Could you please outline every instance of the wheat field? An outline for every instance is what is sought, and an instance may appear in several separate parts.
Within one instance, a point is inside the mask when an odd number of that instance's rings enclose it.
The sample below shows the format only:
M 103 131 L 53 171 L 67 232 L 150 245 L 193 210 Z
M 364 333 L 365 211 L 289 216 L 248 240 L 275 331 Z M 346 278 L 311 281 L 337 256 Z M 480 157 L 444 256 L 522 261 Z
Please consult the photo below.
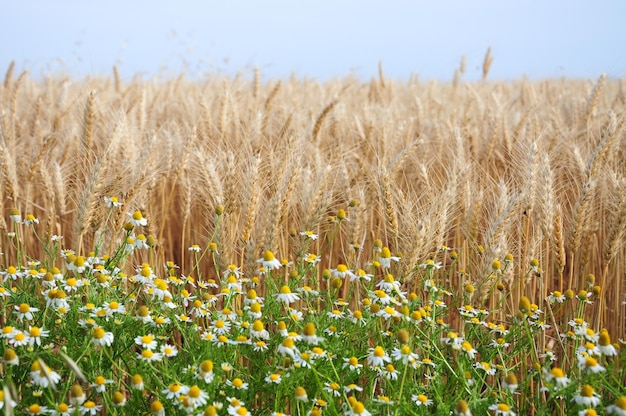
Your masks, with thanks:
M 121 80 L 116 67 L 109 77 L 74 78 L 57 75 L 37 79 L 24 72 L 17 75 L 11 65 L 0 88 L 0 201 L 0 266 L 4 282 L 16 281 L 15 264 L 29 263 L 34 276 L 38 258 L 55 262 L 49 241 L 60 242 L 63 252 L 93 258 L 113 252 L 132 235 L 128 220 L 149 218 L 140 236 L 151 248 L 149 257 L 131 252 L 121 265 L 129 275 L 147 265 L 167 265 L 168 275 L 176 267 L 183 273 L 219 282 L 227 273 L 257 277 L 260 262 L 273 260 L 273 252 L 286 270 L 271 277 L 287 284 L 300 276 L 286 271 L 292 260 L 304 261 L 312 253 L 319 267 L 301 269 L 314 274 L 315 288 L 360 304 L 359 294 L 330 276 L 352 265 L 371 269 L 371 253 L 395 260 L 393 274 L 413 301 L 429 290 L 429 278 L 439 269 L 436 286 L 447 288 L 446 294 L 460 293 L 446 325 L 463 327 L 463 302 L 469 298 L 475 308 L 485 308 L 495 322 L 511 324 L 535 307 L 551 319 L 537 324 L 545 333 L 534 339 L 540 352 L 560 348 L 566 359 L 576 351 L 561 344 L 573 316 L 621 342 L 626 338 L 626 250 L 624 246 L 626 222 L 626 83 L 603 75 L 596 80 L 494 81 L 465 82 L 460 73 L 450 83 L 388 80 L 382 71 L 367 83 L 349 76 L 322 82 L 310 78 L 264 79 L 260 71 L 224 77 Z M 24 320 L 20 305 L 1 299 L 6 316 L 0 316 L 0 325 L 8 326 L 11 313 Z M 257 290 L 261 297 L 278 288 L 278 281 L 262 281 Z M 519 352 L 513 368 L 534 365 Z M 171 339 L 180 349 L 185 346 L 183 330 Z M 120 377 L 122 399 L 132 372 Z M 351 415 L 365 408 L 349 401 Z M 25 281 L 12 288 L 15 293 L 31 286 Z M 33 231 L 15 233 L 19 223 Z M 555 305 L 554 298 L 579 301 Z M 111 197 L 122 206 L 111 211 Z M 499 414 L 501 409 L 497 402 L 488 408 Z M 526 391 L 535 392 L 535 382 L 530 380 Z M 107 230 L 128 230 L 125 237 Z M 257 395 L 256 406 L 269 406 Z M 454 412 L 466 415 L 460 403 Z
M 12 206 L 43 220 L 45 235 L 63 234 L 65 247 L 80 250 L 91 245 L 107 208 L 99 204 L 104 196 L 117 195 L 125 204 L 121 213 L 139 208 L 152 219 L 147 229 L 156 238 L 158 258 L 189 268 L 191 263 L 186 247 L 217 242 L 223 264 L 237 263 L 249 270 L 266 248 L 285 258 L 298 249 L 290 235 L 296 230 L 322 231 L 329 228 L 326 218 L 349 207 L 350 222 L 340 238 L 367 251 L 378 238 L 402 259 L 400 271 L 409 286 L 416 265 L 433 256 L 442 245 L 452 248 L 459 254 L 458 268 L 468 272 L 488 296 L 481 279 L 494 261 L 512 253 L 516 263 L 502 283 L 515 289 L 513 303 L 522 295 L 545 299 L 549 290 L 584 290 L 590 273 L 601 290 L 601 309 L 592 320 L 596 328 L 606 327 L 616 334 L 625 334 L 626 251 L 623 246 L 626 217 L 626 157 L 624 153 L 626 92 L 623 80 L 568 80 L 462 83 L 398 82 L 380 77 L 365 83 L 347 77 L 326 82 L 294 78 L 262 82 L 260 73 L 230 78 L 211 77 L 194 83 L 185 79 L 121 81 L 115 70 L 111 78 L 70 79 L 56 76 L 37 81 L 24 72 L 15 78 L 10 67 L 2 87 L 1 151 L 3 209 L 1 247 L 8 251 L 6 218 Z M 539 260 L 542 285 L 533 277 L 519 283 L 531 259 Z M 218 235 L 213 235 L 215 206 L 222 205 L 224 213 Z M 321 261 L 328 267 L 352 253 L 334 252 Z

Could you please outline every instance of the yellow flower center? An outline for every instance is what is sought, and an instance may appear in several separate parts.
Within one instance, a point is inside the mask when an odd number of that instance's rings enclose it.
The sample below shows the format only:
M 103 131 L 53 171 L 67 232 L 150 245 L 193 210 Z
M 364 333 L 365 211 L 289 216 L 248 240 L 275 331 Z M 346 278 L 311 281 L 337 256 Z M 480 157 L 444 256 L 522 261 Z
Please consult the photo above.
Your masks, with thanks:
M 594 389 L 594 388 L 589 385 L 584 385 L 581 389 L 581 396 L 586 397 L 592 397 L 595 390 Z
M 383 348 L 379 346 L 375 347 L 373 354 L 375 357 L 383 357 L 385 354 L 385 352 Z
M 235 378 L 232 382 L 233 386 L 237 388 L 241 388 L 243 385 L 243 381 L 239 378 Z
M 209 360 L 206 360 L 202 362 L 200 367 L 202 371 L 207 373 L 213 371 L 213 362 Z
M 40 405 L 36 404 L 33 404 L 28 407 L 28 412 L 31 414 L 37 414 L 41 412 L 41 408 Z
M 193 398 L 197 398 L 201 396 L 201 391 L 200 389 L 196 384 L 189 389 L 189 394 L 188 392 L 189 397 Z
M 19 312 L 23 314 L 29 312 L 30 310 L 30 306 L 27 304 L 23 303 L 19 305 Z

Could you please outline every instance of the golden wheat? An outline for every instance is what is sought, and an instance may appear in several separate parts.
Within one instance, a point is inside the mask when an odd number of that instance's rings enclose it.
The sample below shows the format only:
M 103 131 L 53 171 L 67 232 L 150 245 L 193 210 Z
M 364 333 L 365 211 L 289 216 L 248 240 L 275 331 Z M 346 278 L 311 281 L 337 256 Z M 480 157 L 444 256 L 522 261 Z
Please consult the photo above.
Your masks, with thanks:
M 576 80 L 491 82 L 463 82 L 463 62 L 456 85 L 413 80 L 403 83 L 384 76 L 381 64 L 377 79 L 363 83 L 348 77 L 327 82 L 293 78 L 263 82 L 258 69 L 248 78 L 210 77 L 201 83 L 180 77 L 158 83 L 139 79 L 124 84 L 115 68 L 110 78 L 71 79 L 55 75 L 38 81 L 25 72 L 13 81 L 14 65 L 8 69 L 0 94 L 4 111 L 0 117 L 0 195 L 4 208 L 0 246 L 10 254 L 11 242 L 6 234 L 9 207 L 41 217 L 47 234 L 64 232 L 63 246 L 79 250 L 93 241 L 104 212 L 102 198 L 115 195 L 125 204 L 109 226 L 122 227 L 130 211 L 142 209 L 157 240 L 157 259 L 173 261 L 190 271 L 192 259 L 184 252 L 194 243 L 206 248 L 215 239 L 222 264 L 237 263 L 250 270 L 266 248 L 285 258 L 298 248 L 288 230 L 331 233 L 336 224 L 326 220 L 342 208 L 352 216 L 337 236 L 371 251 L 378 238 L 395 253 L 403 253 L 401 269 L 409 278 L 418 264 L 431 257 L 445 244 L 459 252 L 454 271 L 465 269 L 478 284 L 490 269 L 493 260 L 511 252 L 516 259 L 508 281 L 516 296 L 543 295 L 549 290 L 584 289 L 578 279 L 588 274 L 601 275 L 606 311 L 621 312 L 626 289 L 623 277 L 623 198 L 610 178 L 625 177 L 624 82 L 601 76 L 590 93 L 590 83 Z M 541 260 L 542 282 L 518 282 L 533 256 Z M 338 247 L 323 257 L 321 269 L 357 258 Z M 606 321 L 594 318 L 614 333 L 624 335 L 623 320 Z M 483 65 L 483 78 L 487 78 L 492 58 L 488 50 Z M 225 211 L 218 224 L 213 208 L 222 203 Z M 352 198 L 358 199 L 358 207 L 347 209 Z M 204 276 L 216 272 L 207 267 Z

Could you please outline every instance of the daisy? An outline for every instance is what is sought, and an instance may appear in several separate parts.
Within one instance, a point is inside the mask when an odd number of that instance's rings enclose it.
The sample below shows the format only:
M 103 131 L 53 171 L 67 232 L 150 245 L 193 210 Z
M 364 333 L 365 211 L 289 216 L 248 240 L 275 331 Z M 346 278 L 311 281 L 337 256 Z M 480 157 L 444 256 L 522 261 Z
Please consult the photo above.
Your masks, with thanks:
M 141 226 L 146 226 L 147 224 L 147 219 L 143 217 L 142 212 L 138 210 L 132 213 L 128 213 L 129 217 L 129 221 L 134 227 Z
M 264 253 L 263 258 L 257 260 L 257 262 L 262 264 L 263 268 L 270 271 L 272 270 L 281 268 L 282 266 L 281 262 L 275 258 L 274 254 L 269 250 L 266 250 Z
M 399 361 L 405 365 L 408 363 L 417 361 L 419 358 L 418 354 L 412 352 L 408 345 L 403 345 L 401 349 L 395 347 L 391 354 L 391 356 L 395 361 Z
M 342 368 L 347 368 L 352 371 L 360 372 L 361 368 L 363 368 L 363 365 L 359 363 L 358 358 L 354 356 L 353 356 L 349 358 L 344 358 L 344 363 Z
M 360 325 L 364 325 L 368 322 L 366 320 L 363 316 L 363 314 L 361 310 L 353 310 L 355 311 L 348 310 L 349 315 L 348 318 L 352 323 Z
M 292 293 L 290 289 L 287 285 L 283 285 L 280 290 L 280 293 L 274 295 L 279 302 L 287 303 L 288 304 L 293 303 L 298 300 L 300 299 L 298 295 L 294 293 Z
M 334 382 L 327 382 L 323 384 L 325 385 L 324 386 L 323 390 L 327 392 L 332 396 L 336 397 L 340 397 L 341 395 L 341 389 L 340 391 L 341 386 L 338 383 Z
M 554 291 L 553 293 L 552 291 L 548 297 L 548 301 L 551 303 L 563 303 L 566 299 L 564 295 L 559 291 Z
M 602 330 L 599 335 L 598 348 L 601 354 L 607 356 L 616 356 L 618 353 L 615 347 L 611 343 L 610 337 L 608 331 Z
M 400 257 L 394 256 L 392 256 L 390 251 L 388 247 L 383 247 L 380 254 L 379 260 L 378 260 L 380 264 L 383 268 L 387 268 L 387 269 L 391 267 L 391 261 L 397 262 L 400 261 Z
M 13 266 L 9 266 L 5 271 L 0 272 L 0 273 L 3 277 L 3 282 L 6 282 L 8 279 L 17 280 L 18 278 L 23 276 L 23 272 L 19 271 Z
M 21 215 L 20 211 L 16 208 L 11 208 L 9 211 L 9 216 L 11 221 L 15 223 L 20 223 L 21 221 Z
M 507 389 L 512 393 L 518 388 L 518 381 L 516 376 L 513 372 L 509 372 L 506 376 L 505 380 L 503 382 L 503 386 Z
M 48 336 L 49 335 L 49 331 L 38 327 L 29 327 L 29 337 L 28 341 L 30 346 L 34 346 L 35 344 L 39 346 L 41 346 L 42 338 L 44 338 Z
M 304 237 L 312 240 L 316 240 L 318 239 L 318 235 L 309 230 L 305 231 L 303 231 L 299 233 L 300 235 Z
M 266 383 L 271 384 L 280 384 L 282 380 L 282 378 L 281 374 L 275 373 L 269 373 L 264 379 Z
M 297 292 L 305 296 L 306 297 L 310 297 L 315 298 L 319 296 L 319 292 L 313 289 L 309 286 L 304 286 L 296 289 Z
M 398 304 L 398 301 L 388 295 L 385 291 L 381 290 L 376 290 L 372 292 L 371 291 L 370 296 L 375 303 L 379 303 L 382 305 L 388 305 L 392 303 L 394 304 Z
M 109 196 L 105 196 L 103 199 L 107 207 L 112 208 L 116 208 L 121 206 L 122 204 L 123 203 L 119 202 L 118 198 L 114 196 L 108 197 Z
M 189 390 L 188 386 L 177 383 L 172 383 L 165 389 L 161 390 L 161 393 L 165 395 L 167 399 L 177 399 L 183 395 L 187 394 Z
M 185 408 L 189 409 L 189 408 L 193 409 L 197 408 L 206 404 L 209 396 L 206 392 L 201 389 L 196 385 L 189 388 L 187 393 L 186 400 L 186 404 Z
M 583 353 L 578 355 L 578 360 L 579 368 L 589 372 L 596 373 L 606 371 L 606 368 L 599 364 L 596 359 Z
M 421 406 L 425 406 L 425 407 L 429 406 L 433 404 L 433 401 L 423 394 L 419 394 L 417 395 L 413 395 L 412 394 L 411 399 L 418 407 Z
M 53 416 L 70 416 L 74 413 L 74 408 L 62 402 L 58 404 L 53 408 L 49 410 L 49 414 Z
M 626 416 L 626 396 L 621 396 L 621 397 L 617 399 L 615 403 L 611 405 L 606 407 L 607 412 L 611 414 L 614 414 L 620 416 Z
M 327 312 L 327 316 L 332 319 L 338 320 L 343 318 L 344 316 L 343 312 L 339 310 L 335 309 L 334 309 L 331 311 Z
M 17 331 L 13 326 L 6 326 L 2 328 L 2 330 L 0 334 L 0 338 L 12 338 Z
M 214 371 L 213 373 L 214 365 L 211 360 L 205 360 L 199 365 L 198 372 L 194 374 L 198 378 L 202 379 L 207 384 L 212 382 L 214 378 Z
M 316 331 L 315 324 L 310 322 L 305 325 L 302 336 L 302 339 L 306 342 L 311 345 L 317 345 L 321 342 L 323 342 L 325 338 L 316 335 Z
M 369 353 L 367 358 L 367 362 L 370 366 L 377 367 L 381 367 L 385 365 L 385 363 L 392 361 L 386 354 L 385 350 L 380 346 L 376 346 L 378 347 L 368 349 Z
M 156 400 L 150 404 L 150 410 L 152 415 L 155 416 L 165 416 L 165 412 L 163 404 L 160 401 Z
M 478 362 L 473 364 L 473 366 L 478 369 L 484 370 L 486 374 L 490 375 L 494 375 L 496 371 L 496 369 L 491 367 L 490 363 L 484 362 Z
M 474 359 L 477 352 L 473 347 L 468 341 L 463 341 L 461 345 L 461 349 L 467 353 L 470 358 Z
M 178 350 L 176 346 L 169 344 L 165 344 L 160 347 L 160 352 L 165 356 L 169 358 L 174 357 L 178 354 Z
M 374 402 L 385 405 L 391 406 L 395 404 L 395 402 L 391 400 L 388 396 L 382 395 L 378 395 L 373 399 L 372 399 Z
M 400 289 L 400 283 L 394 279 L 393 275 L 388 273 L 389 274 L 386 274 L 385 278 L 376 284 L 376 287 L 388 293 L 401 290 Z
M 547 382 L 554 380 L 557 387 L 563 387 L 567 386 L 570 382 L 569 378 L 565 375 L 562 369 L 558 367 L 555 367 L 545 374 L 545 378 Z
M 118 391 L 115 391 L 112 397 L 112 401 L 113 403 L 116 407 L 121 407 L 125 406 L 127 401 L 126 397 L 122 392 Z
M 346 416 L 371 416 L 371 413 L 365 408 L 363 403 L 359 401 L 354 400 L 353 404 L 351 401 L 351 406 L 349 410 L 348 410 L 343 414 Z
M 11 292 L 5 288 L 0 286 L 0 298 L 7 298 L 11 296 Z M 49 306 L 48 304 L 47 306 Z
M 140 360 L 150 362 L 154 361 L 158 361 L 162 359 L 162 354 L 160 353 L 156 353 L 149 349 L 145 349 L 139 354 L 137 354 L 137 356 Z
M 224 335 L 220 335 L 216 337 L 215 337 L 211 340 L 213 344 L 219 348 L 223 347 L 225 345 L 230 343 L 230 340 Z
M 31 366 L 30 376 L 34 385 L 44 388 L 46 388 L 50 386 L 54 387 L 60 381 L 62 377 L 58 373 L 54 371 L 39 359 L 39 360 L 33 362 Z
M 25 409 L 26 413 L 30 415 L 33 415 L 46 414 L 50 412 L 46 406 L 41 406 L 38 404 L 32 404 Z
M 345 264 L 339 264 L 336 269 L 331 269 L 332 276 L 343 279 L 347 277 L 349 277 L 351 281 L 352 280 L 356 277 L 353 272 L 349 270 Z
M 270 336 L 269 332 L 265 329 L 264 324 L 261 320 L 258 319 L 254 321 L 250 330 L 250 336 L 254 338 L 269 340 Z
M 106 379 L 105 377 L 101 376 L 97 376 L 95 379 L 94 383 L 90 383 L 90 387 L 93 387 L 96 392 L 100 393 L 104 393 L 106 390 L 106 384 L 112 384 L 113 380 Z
M 135 249 L 149 249 L 150 247 L 147 242 L 147 238 L 144 234 L 140 234 L 138 235 L 137 235 L 134 243 Z
M 82 405 L 86 399 L 86 396 L 83 389 L 80 384 L 74 384 L 70 389 L 70 396 L 69 401 L 71 405 Z
M 398 379 L 399 371 L 395 369 L 395 367 L 391 364 L 387 364 L 384 368 L 379 370 L 379 374 L 383 375 L 387 380 L 392 380 L 394 381 Z
M 239 378 L 235 378 L 231 381 L 230 379 L 226 380 L 226 384 L 229 386 L 233 387 L 238 390 L 247 390 L 249 385 L 249 384 L 244 382 Z
M 459 416 L 472 416 L 466 401 L 464 400 L 459 400 L 456 405 L 454 411 L 454 415 Z
M 420 267 L 428 270 L 437 269 L 443 268 L 442 267 L 442 263 L 440 262 L 436 262 L 435 264 L 434 260 L 430 259 L 427 259 L 424 264 L 420 264 Z
M 134 340 L 136 345 L 140 346 L 145 349 L 153 350 L 156 349 L 157 345 L 157 341 L 155 340 L 153 335 L 146 335 L 142 336 L 137 336 Z
M 577 395 L 572 398 L 572 401 L 574 401 L 578 404 L 583 406 L 587 406 L 596 407 L 600 404 L 600 400 L 601 396 L 596 393 L 594 388 L 587 384 L 581 387 L 580 391 Z
M 144 390 L 144 384 L 142 376 L 138 374 L 136 374 L 132 376 L 131 381 L 131 386 L 133 389 L 141 391 Z
M 294 341 L 291 337 L 286 337 L 283 341 L 277 348 L 278 352 L 283 355 L 289 355 L 292 359 L 295 358 L 296 353 L 300 354 L 298 350 L 295 346 Z
M 19 330 L 14 330 L 10 338 L 9 339 L 9 344 L 15 347 L 19 347 L 29 345 L 29 338 L 30 336 L 26 333 Z
M 304 257 L 303 258 L 304 261 L 310 265 L 314 265 L 320 262 L 321 260 L 321 258 L 315 254 L 311 253 L 306 253 Z
M 363 388 L 355 384 L 350 384 L 345 386 L 344 385 L 343 389 L 346 393 L 350 393 L 355 391 L 358 392 L 362 392 L 363 390 Z
M 496 403 L 489 406 L 489 410 L 494 410 L 496 416 L 516 416 L 516 413 L 512 411 L 508 405 L 503 403 Z
M 14 350 L 10 348 L 6 348 L 3 355 L 3 360 L 7 365 L 11 365 L 16 366 L 14 365 L 19 365 L 19 358 Z
M 375 315 L 380 316 L 381 316 L 386 320 L 390 319 L 391 318 L 401 318 L 405 315 L 400 314 L 396 309 L 390 306 L 388 306 L 383 309 L 382 309 Z
M 463 337 L 459 337 L 457 333 L 453 331 L 449 331 L 451 332 L 448 332 L 446 337 L 444 337 L 440 338 L 440 341 L 444 344 L 449 345 L 455 350 L 460 350 L 462 347 L 463 342 L 465 341 Z
M 102 309 L 106 311 L 106 316 L 109 317 L 114 316 L 112 315 L 116 313 L 120 313 L 122 314 L 126 312 L 126 309 L 124 305 L 116 301 L 113 301 L 109 302 L 105 302 Z
M 368 282 L 372 280 L 373 275 L 371 274 L 366 273 L 366 271 L 362 269 L 358 269 L 354 274 L 355 275 L 350 277 L 350 281 L 359 281 L 364 280 Z
M 38 308 L 32 307 L 25 303 L 19 305 L 15 305 L 13 313 L 17 315 L 19 321 L 25 320 L 29 321 L 33 320 L 33 313 L 40 311 Z
M 253 349 L 255 352 L 259 352 L 266 351 L 269 349 L 268 345 L 263 341 L 256 341 L 253 345 Z

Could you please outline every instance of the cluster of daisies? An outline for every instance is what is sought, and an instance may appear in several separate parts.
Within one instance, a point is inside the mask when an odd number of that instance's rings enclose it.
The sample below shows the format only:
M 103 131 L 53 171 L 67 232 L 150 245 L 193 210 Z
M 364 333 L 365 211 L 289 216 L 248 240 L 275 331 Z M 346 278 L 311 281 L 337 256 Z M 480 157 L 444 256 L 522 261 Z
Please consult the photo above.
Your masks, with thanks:
M 626 373 L 623 356 L 606 330 L 595 331 L 584 318 L 592 311 L 594 290 L 578 294 L 553 292 L 543 301 L 550 314 L 522 296 L 516 310 L 504 321 L 500 311 L 483 309 L 473 297 L 474 284 L 467 273 L 460 273 L 462 294 L 442 286 L 446 270 L 436 257 L 416 266 L 416 276 L 410 284 L 394 274 L 394 264 L 402 260 L 377 241 L 370 259 L 362 264 L 339 263 L 320 271 L 323 254 L 304 251 L 291 260 L 278 260 L 270 249 L 264 252 L 252 271 L 233 264 L 220 271 L 216 261 L 211 275 L 203 276 L 198 266 L 187 276 L 172 262 L 157 266 L 145 261 L 155 239 L 139 232 L 148 223 L 140 211 L 129 213 L 120 246 L 109 256 L 94 252 L 84 255 L 61 247 L 62 237 L 55 236 L 46 245 L 47 258 L 40 263 L 20 251 L 20 237 L 39 223 L 32 215 L 23 220 L 17 210 L 12 210 L 14 256 L 0 269 L 0 353 L 0 409 L 16 413 L 55 415 L 92 415 L 137 412 L 154 414 L 211 415 L 289 414 L 296 415 L 445 414 L 466 415 L 477 414 L 514 415 L 518 413 L 595 415 L 601 412 L 626 416 Z M 197 260 L 219 257 L 218 248 L 213 242 L 205 248 L 195 244 L 188 249 Z M 320 237 L 311 231 L 294 233 L 306 246 Z M 120 209 L 121 203 L 114 197 L 104 199 L 110 210 Z M 497 281 L 501 265 L 495 261 L 489 279 Z M 436 256 L 456 259 L 445 247 Z M 336 227 L 347 217 L 345 211 L 337 214 Z M 203 256 L 209 249 L 215 256 Z

